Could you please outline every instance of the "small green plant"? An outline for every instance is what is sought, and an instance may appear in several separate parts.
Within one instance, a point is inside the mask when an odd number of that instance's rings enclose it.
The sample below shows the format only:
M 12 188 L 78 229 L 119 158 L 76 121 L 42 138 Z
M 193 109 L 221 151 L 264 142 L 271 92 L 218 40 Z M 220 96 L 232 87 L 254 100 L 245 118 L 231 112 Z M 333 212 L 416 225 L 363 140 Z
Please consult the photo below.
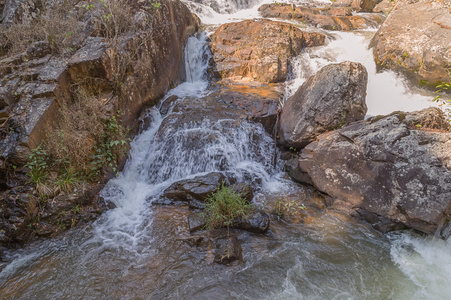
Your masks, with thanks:
M 81 210 L 80 206 L 78 205 L 76 205 L 72 210 L 74 214 L 79 214 Z
M 64 169 L 60 175 L 58 177 L 56 181 L 56 185 L 60 191 L 70 192 L 76 184 L 78 180 L 76 172 L 70 167 Z
M 339 123 L 336 128 L 337 129 L 341 129 L 346 123 L 346 116 L 344 112 L 343 111 L 340 115 L 340 119 Z
M 29 174 L 33 183 L 38 184 L 43 183 L 47 177 L 48 161 L 48 156 L 46 151 L 41 144 L 33 150 L 29 156 L 29 160 L 26 166 L 30 170 Z
M 247 203 L 245 199 L 242 198 L 240 194 L 227 187 L 223 183 L 221 187 L 208 198 L 206 204 L 205 213 L 207 228 L 212 229 L 222 227 L 227 227 L 228 230 L 233 225 L 234 221 L 240 218 L 243 219 L 247 218 L 253 208 L 251 204 Z
M 443 82 L 435 86 L 437 89 L 435 93 L 437 93 L 438 95 L 435 97 L 434 101 L 439 103 L 439 107 L 440 105 L 446 116 L 448 122 L 451 122 L 451 99 L 443 99 L 440 94 L 439 95 L 438 93 L 446 91 L 451 91 L 451 83 L 447 83 Z
M 124 154 L 127 148 L 127 142 L 125 129 L 120 123 L 118 119 L 122 114 L 119 110 L 117 116 L 113 116 L 107 119 L 104 123 L 104 131 L 101 137 L 101 143 L 95 147 L 95 153 L 92 157 L 91 165 L 92 165 L 90 177 L 95 178 L 99 176 L 104 166 L 112 168 L 113 172 L 117 172 L 117 162 Z
M 292 216 L 296 214 L 305 209 L 305 205 L 299 203 L 295 200 L 289 200 L 280 196 L 279 196 L 275 202 L 273 208 L 274 212 L 277 216 L 279 220 L 285 216 Z
M 92 4 L 82 4 L 84 5 L 80 6 L 86 10 L 90 10 L 94 8 L 95 6 L 95 5 L 91 3 Z

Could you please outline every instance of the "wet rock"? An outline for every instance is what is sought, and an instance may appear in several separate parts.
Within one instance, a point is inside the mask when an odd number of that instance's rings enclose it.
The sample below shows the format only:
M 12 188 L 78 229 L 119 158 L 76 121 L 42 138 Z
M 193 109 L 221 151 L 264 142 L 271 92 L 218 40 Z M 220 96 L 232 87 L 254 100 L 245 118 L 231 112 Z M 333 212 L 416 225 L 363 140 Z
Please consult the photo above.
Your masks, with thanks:
M 226 179 L 222 173 L 217 172 L 213 172 L 206 175 L 196 177 L 192 179 L 188 179 L 179 181 L 173 184 L 168 188 L 164 192 L 164 197 L 170 199 L 178 201 L 185 201 L 189 202 L 193 199 L 204 201 L 224 183 Z
M 237 193 L 249 203 L 251 203 L 253 199 L 254 193 L 253 189 L 249 184 L 243 183 L 238 183 L 228 186 L 228 188 L 236 192 Z
M 390 220 L 386 218 L 373 213 L 371 213 L 363 209 L 358 209 L 356 210 L 358 214 L 362 219 L 371 224 L 374 229 L 383 233 L 387 233 L 393 231 L 401 230 L 407 228 L 403 223 L 395 221 Z
M 377 67 L 404 71 L 416 83 L 426 83 L 434 86 L 437 82 L 450 82 L 449 72 L 451 64 L 451 16 L 448 3 L 439 1 L 420 1 L 412 2 L 406 1 L 399 2 L 382 25 L 371 42 Z
M 302 151 L 298 166 L 300 171 L 308 175 L 317 189 L 337 199 L 347 202 L 355 209 L 360 208 L 396 223 L 400 223 L 428 234 L 435 234 L 437 229 L 443 230 L 440 224 L 446 223 L 450 220 L 451 191 L 451 133 L 443 130 L 421 130 L 411 124 L 409 120 L 415 119 L 417 115 L 428 115 L 428 109 L 423 112 L 407 113 L 395 113 L 388 116 L 357 122 L 338 130 L 320 135 L 317 141 L 310 144 Z M 445 238 L 450 234 L 443 231 L 437 234 Z
M 295 181 L 313 185 L 313 182 L 312 182 L 310 177 L 305 173 L 301 171 L 298 165 L 299 163 L 299 159 L 297 156 L 296 158 L 292 158 L 286 161 L 285 162 L 284 166 L 285 170 L 290 177 L 291 178 Z
M 220 78 L 224 78 L 237 76 L 250 78 L 259 82 L 268 83 L 282 82 L 286 79 L 289 66 L 290 58 L 299 54 L 305 47 L 318 46 L 324 44 L 325 36 L 318 33 L 303 32 L 294 26 L 290 24 L 266 20 L 252 21 L 254 20 L 247 20 L 245 21 L 225 24 L 220 27 L 211 38 L 211 45 L 216 71 Z
M 298 90 L 295 94 L 286 101 L 283 108 L 280 116 L 278 137 L 280 144 L 286 147 L 292 147 L 297 149 L 301 149 L 311 142 L 314 141 L 319 134 L 336 129 L 355 121 L 363 119 L 367 111 L 367 107 L 365 101 L 367 80 L 368 76 L 365 67 L 359 63 L 349 62 L 345 62 L 338 64 L 332 64 L 323 68 L 315 75 L 309 78 Z
M 276 18 L 293 19 L 326 29 L 327 30 L 342 30 L 346 31 L 372 28 L 377 27 L 379 19 L 374 19 L 366 17 L 350 15 L 350 8 L 324 7 L 315 8 L 304 6 L 298 6 L 294 9 L 288 4 L 265 4 L 258 8 L 263 17 L 272 18 Z M 343 5 L 347 7 L 351 5 Z
M 203 212 L 197 212 L 199 213 L 194 213 L 189 215 L 188 218 L 188 226 L 189 230 L 191 233 L 197 230 L 202 229 L 206 226 L 206 220 L 205 216 Z
M 160 112 L 163 116 L 167 114 L 169 111 L 169 110 L 179 98 L 175 95 L 171 95 L 173 96 L 168 97 L 162 104 L 160 108 Z
M 220 264 L 228 264 L 234 261 L 241 259 L 242 255 L 242 249 L 240 244 L 236 236 L 225 236 L 217 238 L 214 242 L 214 262 Z
M 233 227 L 236 228 L 256 233 L 263 233 L 267 231 L 269 227 L 270 223 L 270 220 L 269 215 L 262 211 L 255 211 L 250 214 L 247 218 L 238 220 L 235 222 Z

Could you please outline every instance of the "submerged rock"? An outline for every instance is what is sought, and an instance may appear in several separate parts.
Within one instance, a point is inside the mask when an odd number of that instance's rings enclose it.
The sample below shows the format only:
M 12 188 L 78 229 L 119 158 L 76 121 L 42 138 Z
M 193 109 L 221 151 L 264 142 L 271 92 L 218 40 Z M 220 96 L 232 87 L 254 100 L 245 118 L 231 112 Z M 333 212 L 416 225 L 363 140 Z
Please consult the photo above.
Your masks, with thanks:
M 255 211 L 250 214 L 247 218 L 238 220 L 234 223 L 233 227 L 236 228 L 256 233 L 263 233 L 267 231 L 269 227 L 270 223 L 270 220 L 269 215 L 262 211 Z
M 320 135 L 317 141 L 310 144 L 302 151 L 297 167 L 299 171 L 309 176 L 311 181 L 317 189 L 331 196 L 337 201 L 345 201 L 355 209 L 359 208 L 392 221 L 429 234 L 435 234 L 438 228 L 443 231 L 436 233 L 446 239 L 449 235 L 442 226 L 451 220 L 451 134 L 440 110 L 434 108 L 412 113 L 403 113 L 399 112 L 383 117 L 377 117 L 364 121 L 357 122 L 338 130 Z M 419 115 L 441 117 L 442 121 L 429 125 L 429 122 L 419 122 Z
M 251 203 L 253 199 L 254 193 L 253 187 L 248 184 L 244 183 L 236 183 L 229 186 L 227 187 L 230 189 L 236 192 L 237 193 L 244 199 L 249 203 Z
M 326 38 L 323 34 L 311 32 L 304 32 L 290 24 L 263 19 L 258 21 L 250 20 L 239 22 L 225 24 L 218 28 L 211 38 L 211 46 L 216 73 L 222 78 L 238 76 L 243 77 L 247 77 L 260 82 L 267 83 L 283 82 L 287 77 L 291 57 L 298 55 L 306 47 L 318 46 L 324 44 Z
M 228 264 L 234 261 L 241 259 L 242 255 L 242 249 L 240 244 L 236 236 L 222 236 L 224 237 L 219 237 L 215 239 L 214 244 L 214 262 L 221 264 Z
M 280 116 L 278 137 L 280 145 L 300 149 L 316 139 L 319 134 L 336 129 L 355 121 L 362 120 L 367 112 L 367 107 L 365 102 L 367 81 L 368 75 L 364 66 L 358 63 L 350 62 L 345 62 L 337 64 L 332 64 L 324 67 L 315 75 L 309 78 L 298 90 L 295 94 L 286 101 L 283 108 Z
M 203 229 L 206 225 L 207 221 L 204 213 L 202 212 L 196 212 L 198 213 L 193 213 L 188 216 L 188 226 L 190 233 L 191 233 L 200 229 Z
M 399 2 L 387 18 L 373 38 L 371 44 L 376 62 L 379 67 L 404 71 L 419 84 L 423 82 L 434 85 L 438 82 L 451 82 L 449 74 L 451 63 L 451 14 L 449 10 L 449 3 L 442 1 L 428 1 L 422 0 L 413 2 L 405 1 Z

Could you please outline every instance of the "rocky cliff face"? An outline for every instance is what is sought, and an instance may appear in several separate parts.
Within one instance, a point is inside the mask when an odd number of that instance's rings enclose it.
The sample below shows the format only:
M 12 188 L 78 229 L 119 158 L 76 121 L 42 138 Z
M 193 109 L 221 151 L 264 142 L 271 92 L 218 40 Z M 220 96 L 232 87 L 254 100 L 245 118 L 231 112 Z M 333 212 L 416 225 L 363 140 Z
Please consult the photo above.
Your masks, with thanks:
M 64 120 L 63 115 L 74 112 L 72 108 L 79 105 L 80 99 L 95 99 L 96 109 L 91 111 L 98 120 L 97 124 L 110 124 L 111 117 L 119 122 L 115 126 L 136 127 L 137 118 L 143 107 L 156 103 L 170 87 L 176 85 L 183 80 L 184 73 L 183 50 L 186 39 L 197 31 L 198 21 L 180 1 L 163 0 L 152 6 L 143 2 L 117 1 L 116 6 L 107 7 L 101 5 L 75 4 L 62 13 L 73 22 L 71 30 L 50 36 L 45 26 L 46 38 L 28 45 L 20 51 L 12 37 L 27 28 L 35 27 L 37 34 L 44 21 L 56 22 L 55 18 L 46 20 L 48 15 L 63 9 L 58 3 L 46 6 L 39 0 L 18 1 L 8 0 L 3 4 L 2 21 L 3 30 L 0 36 L 3 42 L 0 55 L 5 55 L 0 61 L 0 187 L 3 191 L 0 202 L 1 231 L 0 242 L 4 244 L 24 241 L 34 234 L 30 225 L 37 217 L 48 221 L 35 231 L 48 235 L 58 230 L 57 222 L 72 227 L 70 213 L 61 216 L 61 212 L 72 212 L 88 204 L 99 187 L 88 185 L 86 190 L 78 194 L 64 197 L 66 193 L 57 191 L 49 198 L 56 197 L 63 207 L 59 209 L 50 208 L 52 201 L 43 201 L 38 192 L 24 185 L 26 171 L 23 167 L 29 159 L 30 150 L 35 148 L 51 135 L 63 136 L 61 124 Z M 101 141 L 88 134 L 96 128 L 84 127 L 79 123 L 80 132 L 76 132 L 85 144 L 92 142 L 92 152 Z M 81 124 L 87 117 L 79 115 L 78 119 Z M 82 213 L 78 213 L 73 219 L 81 219 Z M 61 27 L 69 26 L 61 20 Z

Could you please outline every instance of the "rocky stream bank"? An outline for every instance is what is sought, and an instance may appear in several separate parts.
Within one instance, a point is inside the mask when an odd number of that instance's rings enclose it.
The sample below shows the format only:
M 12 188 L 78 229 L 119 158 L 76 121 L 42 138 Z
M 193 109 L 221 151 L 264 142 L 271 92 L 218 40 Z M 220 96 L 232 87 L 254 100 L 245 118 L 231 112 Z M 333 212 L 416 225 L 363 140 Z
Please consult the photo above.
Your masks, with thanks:
M 203 54 L 208 60 L 209 92 L 202 95 L 164 97 L 158 113 L 164 118 L 155 133 L 154 142 L 162 145 L 146 176 L 151 183 L 202 173 L 206 174 L 174 182 L 153 202 L 157 218 L 168 213 L 164 205 L 176 205 L 191 235 L 183 238 L 190 247 L 199 247 L 208 254 L 213 247 L 213 262 L 228 263 L 242 257 L 239 239 L 218 232 L 196 231 L 204 227 L 200 214 L 206 198 L 225 182 L 252 201 L 255 190 L 260 191 L 265 178 L 256 176 L 253 169 L 230 172 L 233 162 L 229 149 L 218 147 L 216 142 L 240 142 L 237 146 L 250 160 L 259 162 L 267 173 L 282 162 L 293 181 L 308 185 L 292 189 L 310 197 L 289 196 L 297 205 L 306 204 L 306 209 L 292 218 L 294 222 L 313 216 L 326 207 L 339 210 L 369 223 L 376 229 L 385 232 L 406 227 L 448 239 L 451 208 L 451 132 L 443 112 L 435 108 L 409 113 L 401 112 L 365 119 L 367 109 L 365 101 L 368 75 L 364 66 L 353 61 L 327 65 L 305 82 L 291 98 L 284 99 L 282 85 L 292 74 L 292 59 L 307 50 L 324 45 L 330 36 L 321 29 L 345 31 L 366 29 L 382 25 L 372 41 L 376 63 L 382 67 L 408 72 L 413 79 L 431 84 L 449 80 L 449 29 L 450 13 L 448 4 L 439 1 L 407 3 L 401 0 L 394 6 L 386 1 L 336 1 L 332 4 L 290 5 L 266 4 L 258 8 L 263 18 L 289 19 L 291 23 L 263 19 L 232 22 L 217 27 L 207 40 L 209 51 Z M 143 119 L 141 132 L 153 121 L 144 111 L 157 103 L 166 93 L 186 79 L 188 55 L 184 52 L 186 40 L 198 31 L 199 21 L 182 2 L 165 0 L 151 7 L 140 1 L 131 5 L 132 29 L 109 32 L 105 22 L 96 23 L 96 15 L 103 12 L 79 4 L 76 9 L 80 33 L 64 51 L 55 50 L 50 40 L 36 41 L 22 52 L 4 56 L 0 62 L 0 121 L 1 126 L 0 159 L 0 243 L 2 247 L 15 247 L 42 237 L 54 236 L 78 223 L 88 222 L 115 205 L 97 196 L 104 185 L 125 162 L 126 156 L 115 157 L 115 166 L 102 168 L 99 176 L 69 191 L 61 189 L 43 193 L 28 177 L 30 154 L 53 132 L 61 132 L 64 109 L 68 103 L 80 101 L 80 93 L 101 103 L 99 117 L 104 124 L 113 117 L 119 119 L 121 126 L 130 128 L 129 137 L 138 132 L 138 115 Z M 32 22 L 44 10 L 37 1 L 11 1 L 1 6 L 2 26 L 10 28 Z M 240 236 L 239 228 L 261 235 L 267 231 L 272 221 L 280 222 L 272 208 L 277 199 L 267 198 L 268 206 L 258 210 L 248 219 L 235 222 L 233 232 Z M 396 33 L 405 29 L 403 16 L 427 4 L 427 20 L 408 25 L 413 31 Z M 178 152 L 179 162 L 164 170 L 164 157 Z M 193 157 L 200 158 L 188 174 L 185 168 Z M 393 42 L 395 38 L 410 39 L 409 43 Z M 424 26 L 428 26 L 427 41 L 419 43 L 415 41 L 426 39 Z M 85 133 L 80 139 L 94 139 Z M 51 174 L 55 182 L 59 174 Z M 11 50 L 4 47 L 0 54 Z

